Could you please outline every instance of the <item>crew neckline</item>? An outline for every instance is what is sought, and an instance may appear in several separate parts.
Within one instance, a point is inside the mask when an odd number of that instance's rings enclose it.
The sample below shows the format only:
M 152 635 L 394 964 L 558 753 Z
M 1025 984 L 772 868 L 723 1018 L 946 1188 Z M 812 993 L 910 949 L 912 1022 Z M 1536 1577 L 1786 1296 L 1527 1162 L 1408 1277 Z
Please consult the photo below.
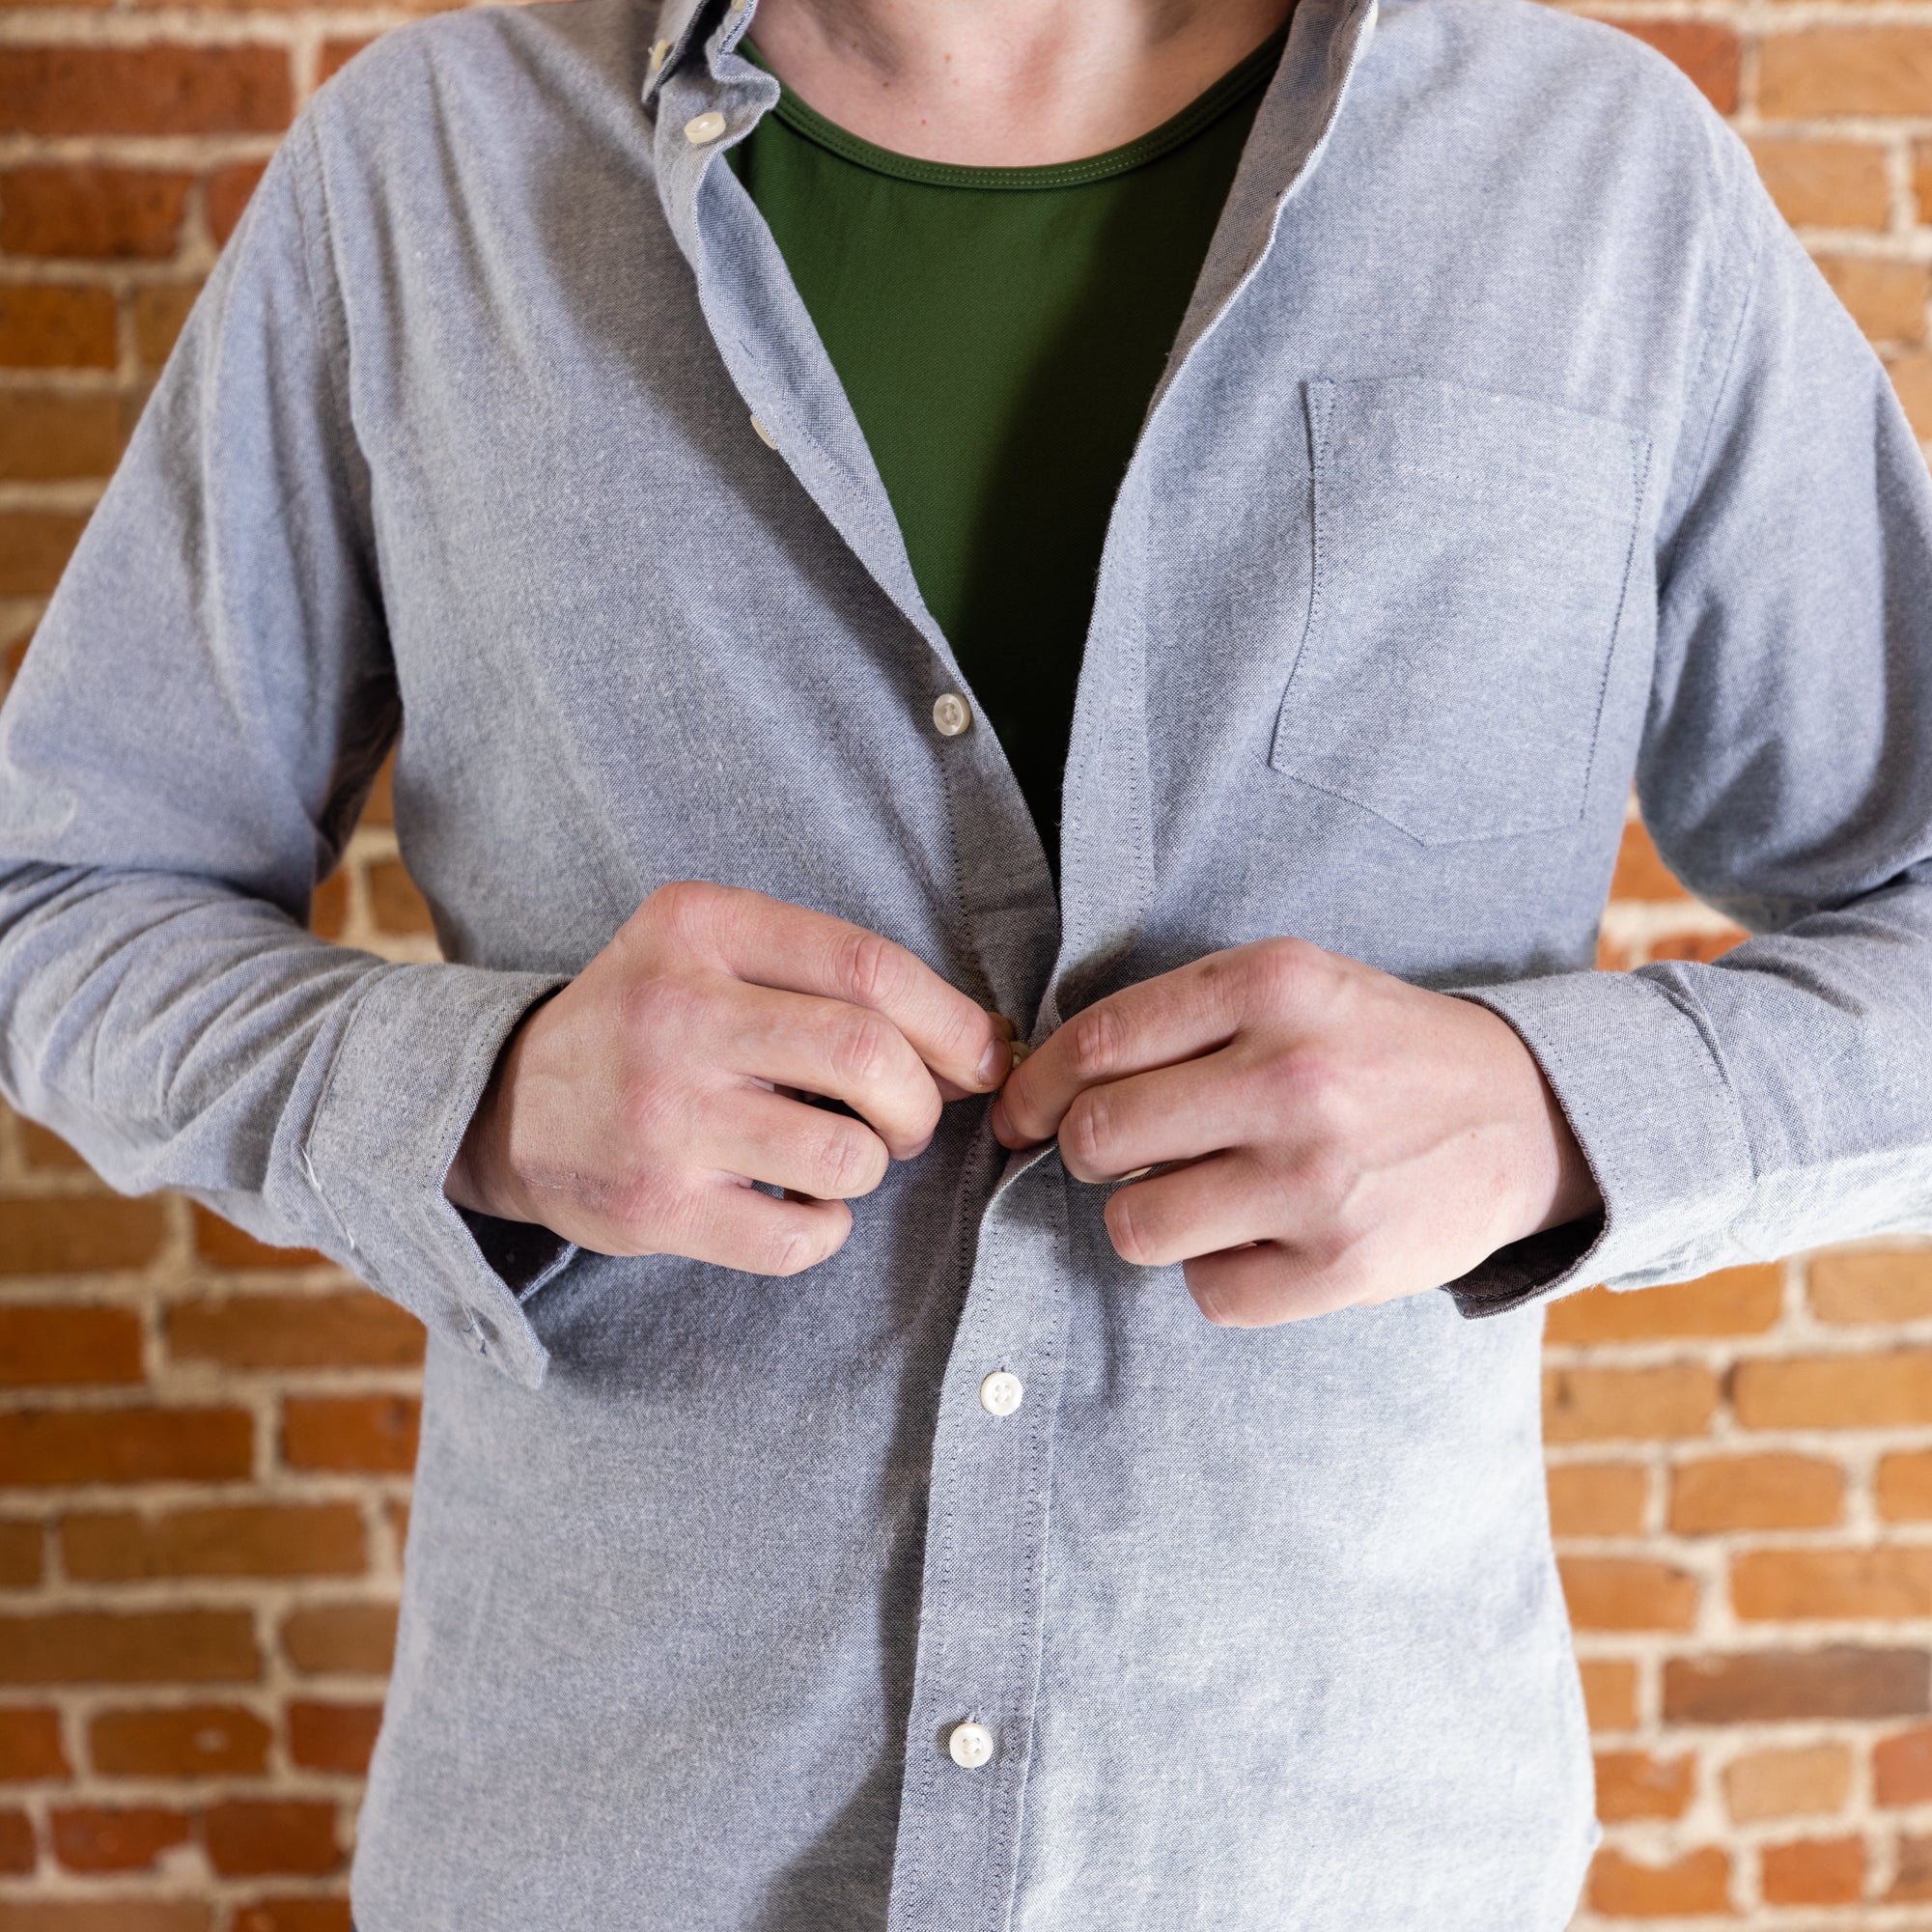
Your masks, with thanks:
M 771 112 L 797 133 L 853 164 L 888 177 L 926 185 L 956 188 L 1032 191 L 1086 185 L 1138 169 L 1182 146 L 1260 87 L 1276 68 L 1289 32 L 1286 22 L 1218 80 L 1166 122 L 1133 141 L 1089 157 L 1063 163 L 1007 167 L 942 163 L 907 155 L 860 139 L 812 108 L 780 81 L 780 98 Z M 768 74 L 771 71 L 747 37 L 740 42 L 738 51 Z

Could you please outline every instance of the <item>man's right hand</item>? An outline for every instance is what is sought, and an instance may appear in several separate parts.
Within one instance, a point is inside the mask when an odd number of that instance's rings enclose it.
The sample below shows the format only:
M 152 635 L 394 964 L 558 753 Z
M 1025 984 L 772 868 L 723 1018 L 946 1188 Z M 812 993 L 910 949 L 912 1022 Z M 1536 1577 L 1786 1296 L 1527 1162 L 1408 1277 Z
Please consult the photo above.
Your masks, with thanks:
M 447 1198 L 476 1212 L 543 1224 L 571 1242 L 605 1254 L 671 1253 L 763 1274 L 790 1275 L 836 1252 L 853 1225 L 845 1201 L 877 1188 L 890 1161 L 918 1155 L 932 1139 L 943 1099 L 995 1090 L 1011 1065 L 1006 1026 L 899 945 L 852 924 L 748 890 L 684 882 L 657 889 L 575 980 L 531 1011 L 507 1043 L 445 1183 Z M 791 1093 L 826 1096 L 849 1104 L 859 1119 L 805 1104 Z M 785 1200 L 761 1191 L 752 1181 L 787 1189 Z

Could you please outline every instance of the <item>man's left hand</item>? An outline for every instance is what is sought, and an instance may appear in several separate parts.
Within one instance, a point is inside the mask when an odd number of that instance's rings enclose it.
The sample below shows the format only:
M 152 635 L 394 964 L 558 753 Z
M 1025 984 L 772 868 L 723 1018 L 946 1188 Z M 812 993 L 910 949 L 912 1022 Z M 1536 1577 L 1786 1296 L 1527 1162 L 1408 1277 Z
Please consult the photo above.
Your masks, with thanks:
M 1182 1263 L 1190 1292 L 1211 1322 L 1257 1328 L 1423 1291 L 1462 1275 L 1502 1246 L 1598 1210 L 1602 1199 L 1575 1136 L 1534 1058 L 1509 1024 L 1478 1004 L 1427 991 L 1306 942 L 1284 938 L 1226 950 L 1098 1001 L 1063 1025 L 1007 1079 L 993 1112 L 996 1137 L 1014 1149 L 1057 1136 L 1066 1169 L 1078 1180 L 1110 1184 L 1156 1166 L 1162 1171 L 1114 1189 L 1104 1215 L 1122 1259 L 1149 1268 Z

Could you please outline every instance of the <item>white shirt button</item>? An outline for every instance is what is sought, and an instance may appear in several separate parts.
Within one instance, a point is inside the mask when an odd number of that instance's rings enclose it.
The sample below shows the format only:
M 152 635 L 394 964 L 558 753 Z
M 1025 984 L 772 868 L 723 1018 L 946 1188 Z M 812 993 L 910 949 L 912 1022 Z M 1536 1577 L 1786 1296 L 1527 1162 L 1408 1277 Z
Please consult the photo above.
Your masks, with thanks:
M 667 39 L 660 39 L 652 45 L 649 59 L 648 71 L 649 75 L 654 76 L 662 69 L 672 49 L 673 42 Z
M 716 140 L 726 131 L 726 121 L 722 113 L 713 110 L 698 115 L 686 124 L 684 132 L 687 142 L 693 146 L 702 146 Z
M 1011 1414 L 1019 1409 L 1023 1398 L 1023 1386 L 1020 1378 L 1008 1371 L 1000 1370 L 988 1374 L 980 1384 L 979 1398 L 983 1408 L 991 1414 L 1003 1417 Z
M 955 1726 L 948 1737 L 948 1751 L 954 1763 L 964 1769 L 973 1770 L 985 1766 L 994 1756 L 994 1743 L 992 1733 L 985 1727 L 975 1722 L 967 1722 Z
M 749 418 L 750 424 L 756 434 L 767 446 L 775 450 L 777 446 L 776 439 L 758 415 L 754 411 Z
M 945 692 L 936 699 L 932 712 L 934 725 L 940 735 L 949 738 L 960 736 L 971 726 L 972 714 L 966 700 L 957 692 Z

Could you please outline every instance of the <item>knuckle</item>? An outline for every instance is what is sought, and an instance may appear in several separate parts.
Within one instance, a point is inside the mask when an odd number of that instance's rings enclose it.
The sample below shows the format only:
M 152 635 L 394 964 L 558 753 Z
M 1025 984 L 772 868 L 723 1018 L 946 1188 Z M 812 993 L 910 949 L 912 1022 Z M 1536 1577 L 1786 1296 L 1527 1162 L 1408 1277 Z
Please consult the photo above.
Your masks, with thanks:
M 885 1005 L 904 990 L 907 979 L 907 959 L 898 947 L 878 934 L 857 928 L 840 937 L 836 967 L 837 981 L 847 997 L 869 1008 Z
M 865 1086 L 880 1078 L 892 1061 L 892 1030 L 888 1024 L 862 1007 L 850 1006 L 839 1009 L 829 1021 L 826 1049 L 828 1063 L 836 1078 Z
M 810 1166 L 815 1178 L 824 1184 L 813 1190 L 827 1198 L 843 1198 L 869 1193 L 882 1182 L 887 1164 L 886 1151 L 876 1135 L 842 1123 L 826 1132 Z
M 686 880 L 666 882 L 652 891 L 639 910 L 647 914 L 651 925 L 665 936 L 693 946 L 710 931 L 721 895 L 720 888 L 706 882 Z
M 1104 1173 L 1114 1137 L 1114 1108 L 1104 1089 L 1089 1089 L 1077 1098 L 1061 1124 L 1059 1138 L 1063 1156 L 1078 1174 Z
M 842 1245 L 849 1226 L 829 1236 L 824 1226 L 816 1222 L 784 1224 L 773 1231 L 767 1244 L 766 1265 L 757 1271 L 774 1276 L 790 1276 L 803 1272 L 826 1258 Z
M 1115 1193 L 1106 1204 L 1103 1215 L 1114 1249 L 1121 1259 L 1134 1266 L 1154 1266 L 1159 1258 L 1157 1217 L 1144 1199 L 1135 1200 L 1136 1190 L 1130 1188 Z
M 1118 1008 L 1105 1001 L 1083 1010 L 1068 1023 L 1068 1050 L 1072 1074 L 1077 1080 L 1089 1081 L 1105 1078 L 1121 1066 L 1127 1047 L 1127 1027 Z

